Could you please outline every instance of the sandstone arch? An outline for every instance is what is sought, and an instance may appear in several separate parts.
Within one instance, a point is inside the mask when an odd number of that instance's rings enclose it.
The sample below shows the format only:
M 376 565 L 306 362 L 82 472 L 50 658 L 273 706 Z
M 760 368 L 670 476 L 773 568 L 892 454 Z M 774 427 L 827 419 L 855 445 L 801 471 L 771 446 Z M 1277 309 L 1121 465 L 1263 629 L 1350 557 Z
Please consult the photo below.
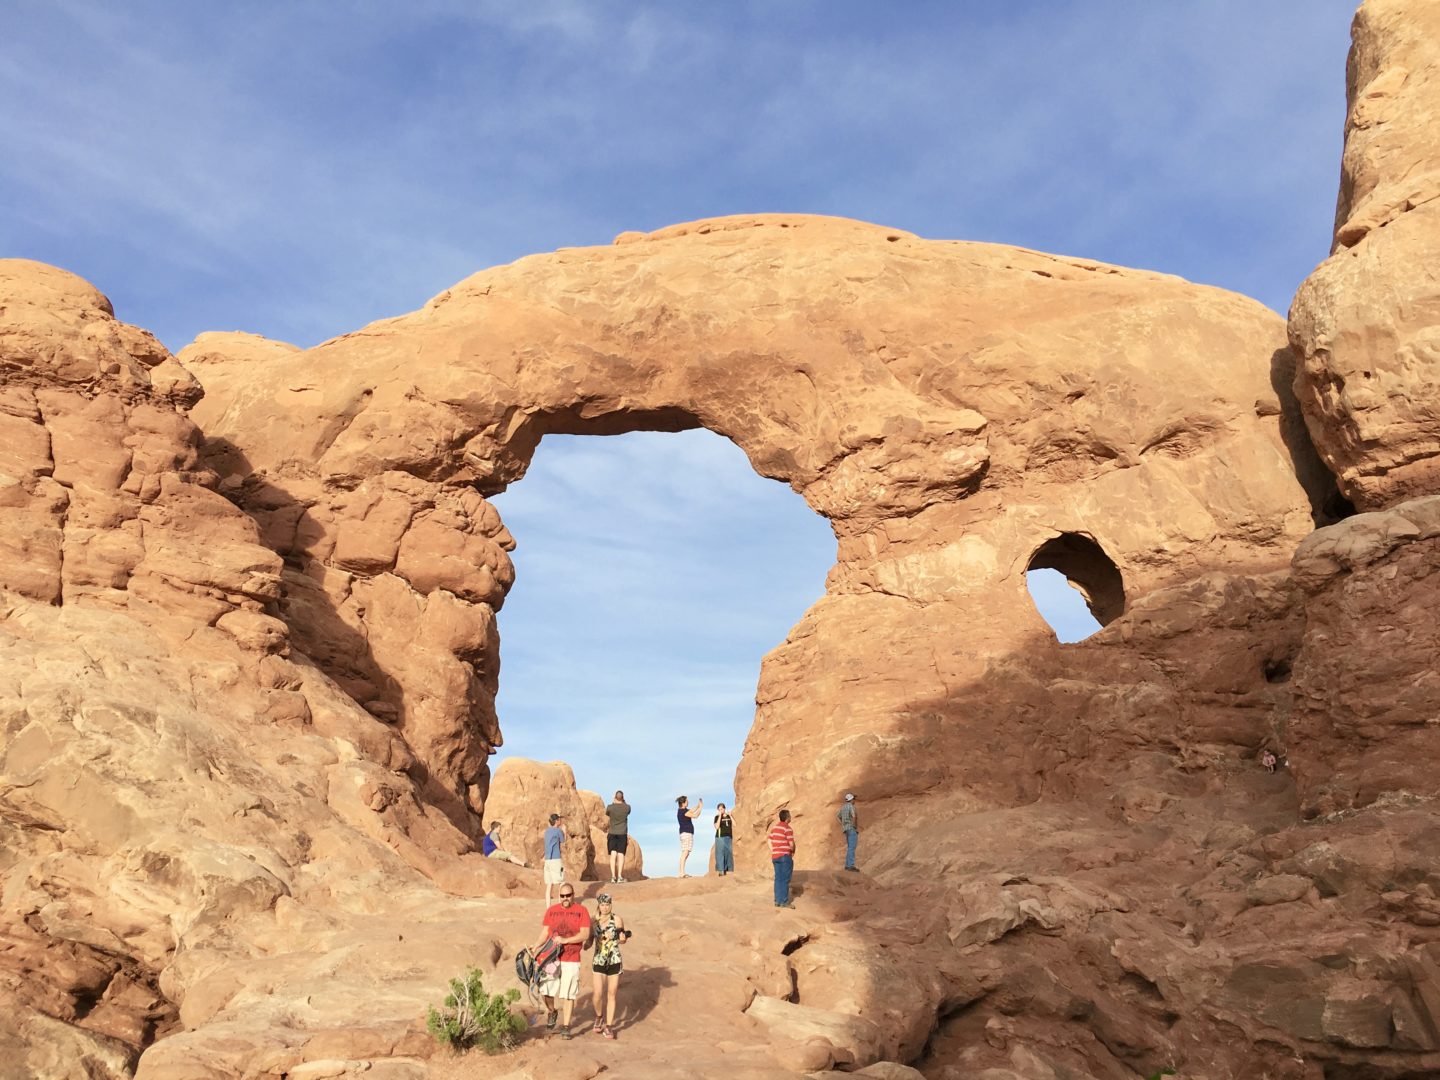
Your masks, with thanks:
M 764 664 L 755 726 L 737 782 L 751 810 L 827 798 L 830 784 L 870 786 L 897 795 L 935 781 L 949 754 L 969 755 L 962 728 L 918 719 L 997 658 L 1035 642 L 1044 630 L 1008 583 L 1014 555 L 1038 527 L 1084 535 L 1105 524 L 1115 562 L 1136 597 L 1204 571 L 1276 569 L 1310 526 L 1309 501 L 1285 453 L 1269 369 L 1284 340 L 1282 321 L 1252 301 L 1173 278 L 993 245 L 934 242 L 855 221 L 776 215 L 699 222 L 617 240 L 615 246 L 534 256 L 469 278 L 418 310 L 304 351 L 237 335 L 204 335 L 181 355 L 208 390 L 195 415 L 217 449 L 209 458 L 287 561 L 288 618 L 300 647 L 322 651 L 327 633 L 306 621 L 329 610 L 367 643 L 370 670 L 339 670 L 391 711 L 452 818 L 465 823 L 484 800 L 485 758 L 499 736 L 492 705 L 499 651 L 493 620 L 511 576 L 508 534 L 484 498 L 520 477 L 543 434 L 705 427 L 737 442 L 759 473 L 787 482 L 832 523 L 840 546 L 826 594 Z M 417 637 L 455 649 L 417 673 L 406 649 Z M 763 763 L 780 745 L 806 768 L 785 774 Z M 802 794 L 824 776 L 827 791 Z
M 1121 573 L 1094 537 L 1076 533 L 1064 533 L 1047 540 L 1036 549 L 1027 566 L 1026 570 L 1051 569 L 1060 573 L 1081 593 L 1090 612 L 1102 627 L 1108 625 L 1123 614 L 1125 609 L 1125 590 Z

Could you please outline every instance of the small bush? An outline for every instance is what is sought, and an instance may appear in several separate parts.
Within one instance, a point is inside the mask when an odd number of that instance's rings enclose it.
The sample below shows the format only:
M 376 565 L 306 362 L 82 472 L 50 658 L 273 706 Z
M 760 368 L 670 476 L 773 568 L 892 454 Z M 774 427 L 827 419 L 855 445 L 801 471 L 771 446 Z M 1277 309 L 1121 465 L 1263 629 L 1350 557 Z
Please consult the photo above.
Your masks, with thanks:
M 513 1048 L 517 1037 L 528 1026 L 525 1017 L 512 1012 L 510 1006 L 520 998 L 519 990 L 511 988 L 503 994 L 489 995 L 483 988 L 481 971 L 472 968 L 467 971 L 463 979 L 450 979 L 450 990 L 440 1008 L 430 1007 L 427 1012 L 427 1028 L 437 1041 L 461 1050 L 477 1046 L 492 1055 Z

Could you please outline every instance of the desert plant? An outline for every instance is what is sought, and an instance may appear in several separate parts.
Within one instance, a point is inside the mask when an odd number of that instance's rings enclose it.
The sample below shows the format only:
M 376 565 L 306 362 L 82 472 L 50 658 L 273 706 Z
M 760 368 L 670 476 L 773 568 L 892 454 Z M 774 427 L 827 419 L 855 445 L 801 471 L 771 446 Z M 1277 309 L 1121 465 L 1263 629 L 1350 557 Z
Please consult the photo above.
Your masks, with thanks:
M 427 1012 L 427 1028 L 437 1041 L 462 1050 L 477 1046 L 491 1054 L 510 1049 L 515 1045 L 517 1035 L 526 1029 L 527 1022 L 524 1016 L 513 1013 L 510 1006 L 520 998 L 519 990 L 512 988 L 501 994 L 490 995 L 483 988 L 481 971 L 472 968 L 462 977 L 449 980 L 450 990 L 439 1008 L 430 1007 Z

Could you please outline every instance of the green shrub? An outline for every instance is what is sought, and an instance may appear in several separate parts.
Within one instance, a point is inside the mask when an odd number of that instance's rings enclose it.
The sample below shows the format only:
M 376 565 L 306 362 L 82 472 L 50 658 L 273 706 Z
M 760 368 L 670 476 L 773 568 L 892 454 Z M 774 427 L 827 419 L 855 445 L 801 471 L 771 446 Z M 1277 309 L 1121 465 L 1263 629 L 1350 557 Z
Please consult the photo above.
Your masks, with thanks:
M 481 971 L 471 968 L 462 979 L 450 979 L 450 990 L 440 1008 L 430 1007 L 427 1012 L 427 1028 L 437 1041 L 461 1050 L 477 1046 L 491 1054 L 514 1048 L 517 1036 L 528 1027 L 525 1017 L 512 1012 L 510 1006 L 520 998 L 519 990 L 511 988 L 503 994 L 489 995 L 483 988 Z

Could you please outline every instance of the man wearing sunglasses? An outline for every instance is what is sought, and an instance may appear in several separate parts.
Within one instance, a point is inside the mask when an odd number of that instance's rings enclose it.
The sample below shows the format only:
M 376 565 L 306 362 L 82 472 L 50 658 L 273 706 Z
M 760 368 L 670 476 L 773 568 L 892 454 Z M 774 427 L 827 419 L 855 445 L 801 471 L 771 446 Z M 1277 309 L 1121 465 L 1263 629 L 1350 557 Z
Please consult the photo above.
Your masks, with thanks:
M 571 1039 L 570 1025 L 580 983 L 580 962 L 582 949 L 589 947 L 592 931 L 591 917 L 583 905 L 575 902 L 574 885 L 566 883 L 559 886 L 559 902 L 546 909 L 542 922 L 542 930 L 532 950 L 538 950 L 549 937 L 563 947 L 553 975 L 545 979 L 540 988 L 547 1010 L 547 1031 L 554 1032 L 559 1021 L 561 1038 Z

